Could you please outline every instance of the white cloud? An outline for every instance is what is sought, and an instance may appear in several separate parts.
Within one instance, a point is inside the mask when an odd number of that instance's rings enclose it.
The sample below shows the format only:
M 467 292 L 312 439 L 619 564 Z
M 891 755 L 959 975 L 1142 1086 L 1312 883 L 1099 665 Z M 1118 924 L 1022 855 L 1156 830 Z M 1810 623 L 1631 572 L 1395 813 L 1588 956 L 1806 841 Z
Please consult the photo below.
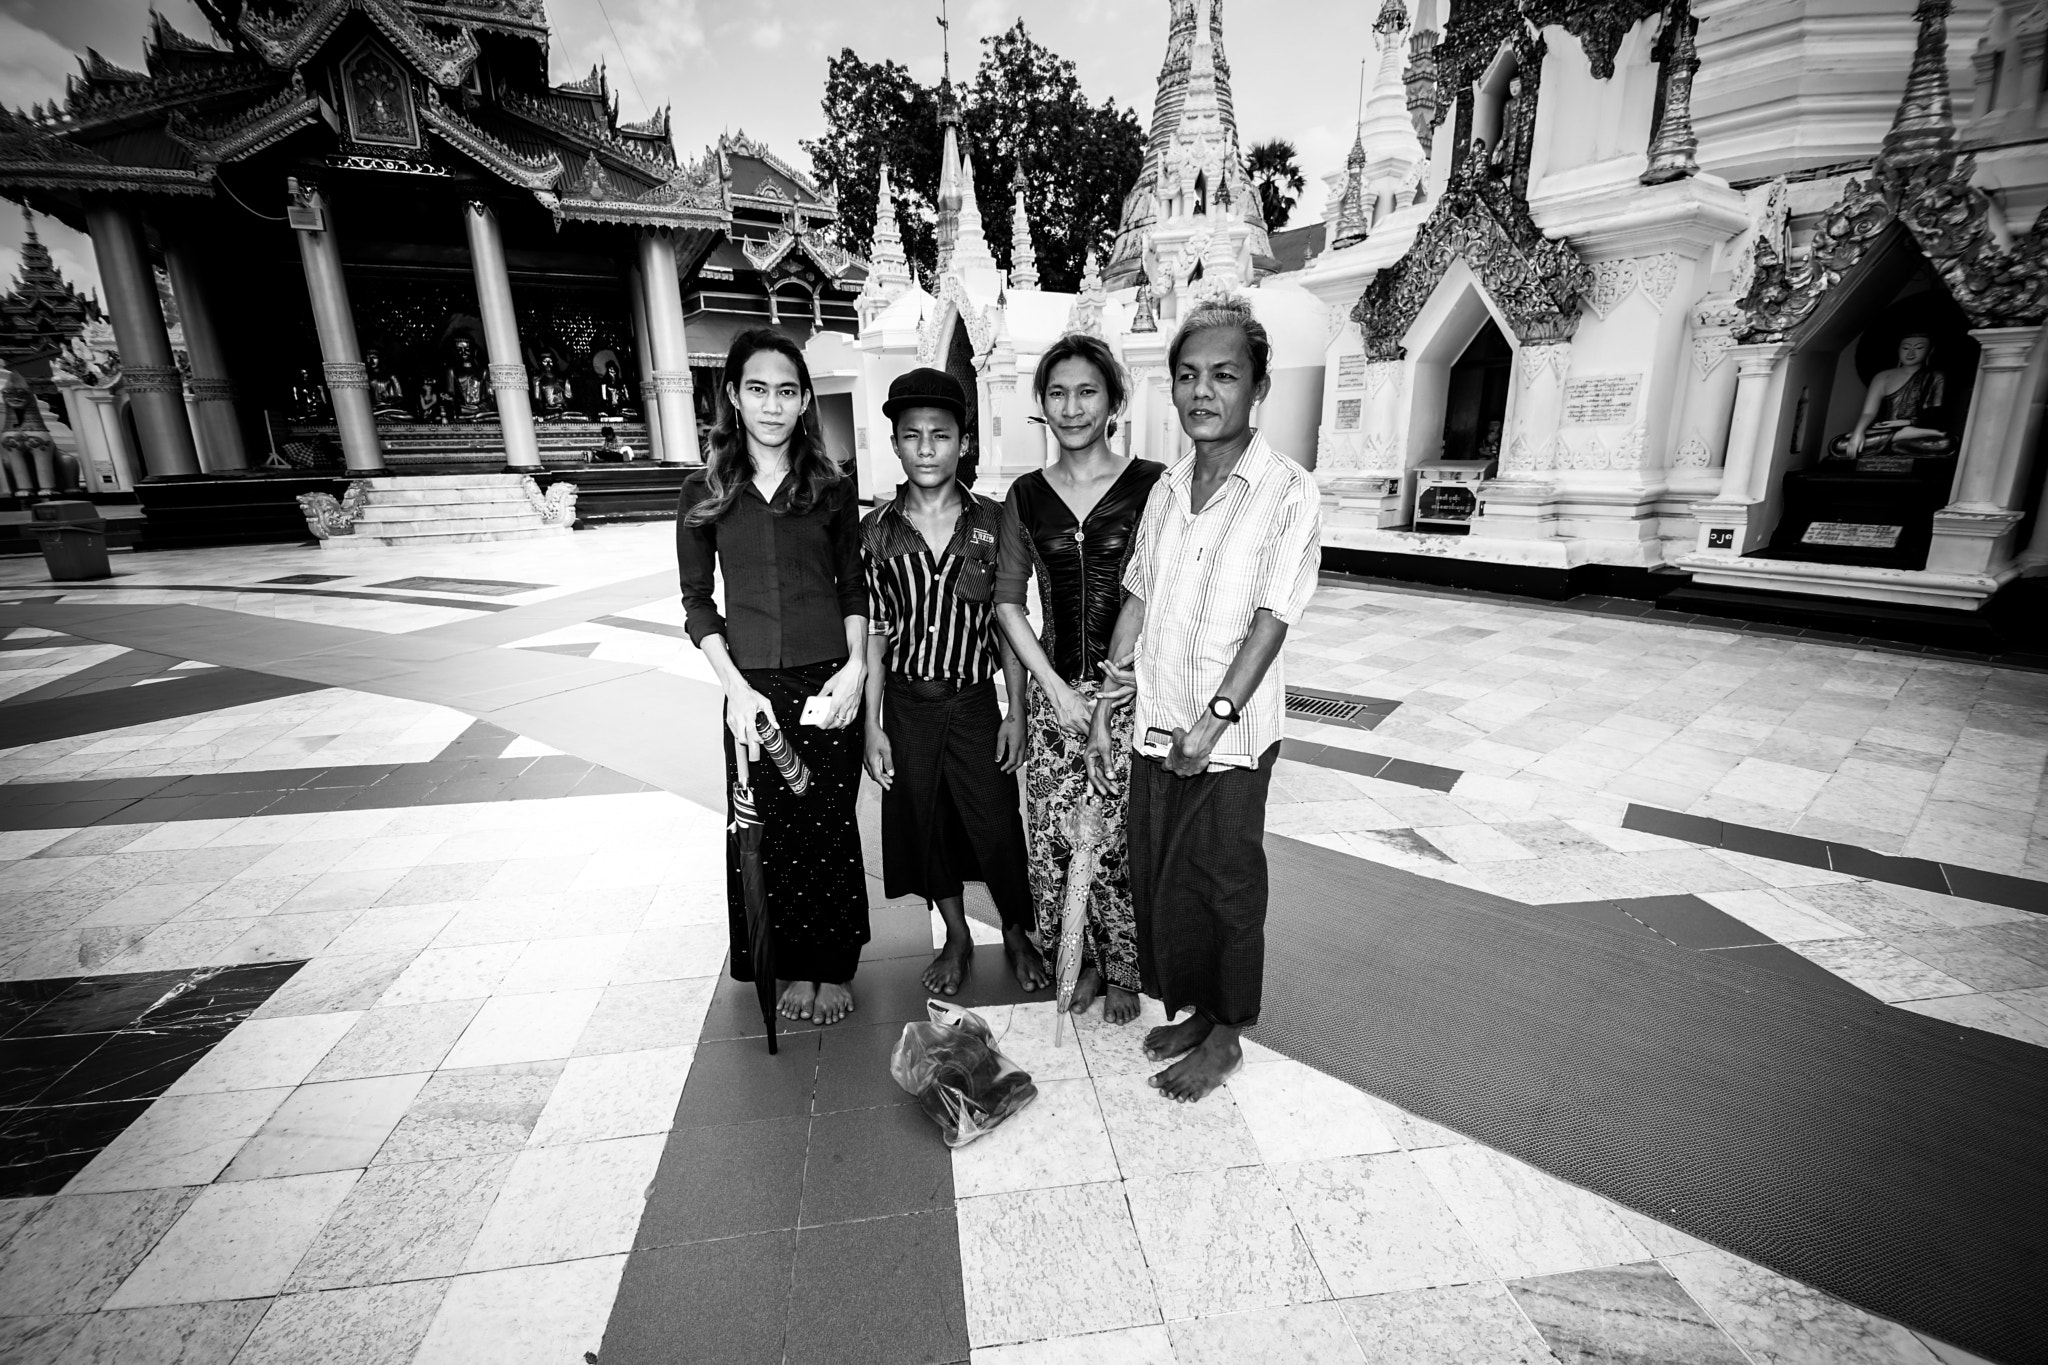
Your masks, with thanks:
M 68 48 L 47 33 L 27 25 L 13 15 L 0 13 L 0 104 L 17 108 L 61 98 L 66 75 L 77 70 L 76 59 Z
M 755 26 L 750 33 L 750 40 L 757 49 L 770 50 L 778 47 L 783 43 L 785 36 L 785 27 L 779 18 Z

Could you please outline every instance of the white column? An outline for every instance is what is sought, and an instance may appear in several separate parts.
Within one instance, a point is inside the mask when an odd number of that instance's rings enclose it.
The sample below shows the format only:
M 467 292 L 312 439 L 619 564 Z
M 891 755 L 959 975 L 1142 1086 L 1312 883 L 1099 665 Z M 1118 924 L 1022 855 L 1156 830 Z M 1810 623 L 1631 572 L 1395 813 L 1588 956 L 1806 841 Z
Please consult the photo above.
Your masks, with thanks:
M 1557 434 L 1562 424 L 1565 382 L 1572 354 L 1570 343 L 1543 343 L 1518 346 L 1514 364 L 1517 392 L 1512 430 L 1502 449 L 1498 479 L 1512 481 L 1545 479 L 1555 466 Z
M 646 304 L 653 365 L 651 378 L 663 434 L 664 463 L 700 463 L 679 277 L 676 266 L 673 242 L 665 233 L 647 232 L 639 241 L 639 265 L 646 284 Z
M 188 243 L 173 243 L 166 246 L 166 261 L 179 311 L 192 374 L 187 386 L 196 412 L 195 434 L 205 448 L 209 470 L 237 470 L 249 467 L 225 356 L 211 312 L 211 300 L 198 263 Z
M 628 267 L 628 286 L 637 361 L 640 407 L 648 431 L 649 457 L 657 462 L 666 462 L 662 437 L 659 407 L 655 400 L 653 380 L 654 366 L 649 332 L 647 298 L 643 275 L 637 262 Z
M 1729 357 L 1735 345 L 1730 331 L 1735 318 L 1733 310 L 1705 300 L 1695 315 L 1674 452 L 1670 468 L 1672 486 L 1694 491 L 1718 487 L 1718 472 L 1725 462 L 1736 383 L 1736 365 Z
M 1982 574 L 1999 566 L 2010 554 L 2010 540 L 2024 514 L 2019 507 L 2027 454 L 2028 412 L 2032 397 L 2025 382 L 2030 356 L 2042 330 L 2041 326 L 1975 329 L 1971 330 L 1982 349 L 1951 502 L 1935 514 L 1927 567 L 1931 571 Z
M 527 373 L 520 344 L 501 235 L 493 212 L 482 201 L 470 200 L 464 213 L 489 362 L 488 370 L 506 454 L 507 472 L 540 469 L 541 461 L 533 422 Z
M 1761 544 L 1766 528 L 1753 524 L 1751 514 L 1759 499 L 1754 487 L 1760 462 L 1768 472 L 1770 440 L 1769 399 L 1780 366 L 1792 348 L 1782 342 L 1736 345 L 1729 353 L 1735 364 L 1735 389 L 1720 488 L 1716 497 L 1694 504 L 1693 516 L 1700 525 L 1698 551 L 1737 557 Z
M 151 478 L 193 476 L 201 472 L 196 445 L 184 405 L 183 382 L 171 349 L 140 219 L 132 209 L 97 197 L 86 204 L 86 220 L 122 359 L 122 387 L 127 395 Z
M 383 472 L 384 467 L 369 395 L 367 373 L 361 357 L 337 242 L 327 224 L 324 197 L 316 186 L 292 182 L 296 201 L 292 215 L 306 225 L 295 227 L 323 360 L 323 376 L 328 387 L 347 469 L 351 472 Z

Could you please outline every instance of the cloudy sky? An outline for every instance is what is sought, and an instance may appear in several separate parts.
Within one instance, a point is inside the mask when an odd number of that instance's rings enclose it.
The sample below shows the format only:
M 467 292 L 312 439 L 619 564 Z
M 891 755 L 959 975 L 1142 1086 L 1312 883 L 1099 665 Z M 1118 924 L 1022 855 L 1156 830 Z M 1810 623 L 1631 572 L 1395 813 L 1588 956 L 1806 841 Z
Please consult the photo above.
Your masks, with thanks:
M 827 57 L 850 45 L 866 60 L 897 59 L 923 80 L 936 80 L 940 63 L 939 0 L 546 0 L 553 27 L 552 64 L 555 79 L 568 80 L 604 60 L 630 119 L 652 107 L 673 104 L 678 151 L 689 158 L 723 129 L 743 129 L 801 165 L 798 140 L 822 132 L 819 99 Z M 1295 141 L 1311 185 L 1292 223 L 1316 220 L 1322 212 L 1322 174 L 1339 169 L 1348 146 L 1361 59 L 1371 53 L 1369 25 L 1377 6 L 1350 0 L 1229 0 L 1225 28 L 1241 134 L 1247 144 L 1280 135 Z M 972 73 L 983 36 L 1002 31 L 1022 15 L 1040 41 L 1076 63 L 1087 95 L 1135 106 L 1146 123 L 1164 43 L 1169 0 L 954 0 L 951 11 L 956 70 Z M 139 65 L 150 0 L 0 0 L 0 100 L 12 108 L 60 96 L 75 53 L 92 46 L 117 62 Z M 63 272 L 83 288 L 97 283 L 88 242 L 54 223 L 41 229 Z M 17 212 L 0 212 L 0 281 L 14 278 L 23 228 Z M 188 0 L 156 0 L 156 6 L 189 34 L 207 30 Z

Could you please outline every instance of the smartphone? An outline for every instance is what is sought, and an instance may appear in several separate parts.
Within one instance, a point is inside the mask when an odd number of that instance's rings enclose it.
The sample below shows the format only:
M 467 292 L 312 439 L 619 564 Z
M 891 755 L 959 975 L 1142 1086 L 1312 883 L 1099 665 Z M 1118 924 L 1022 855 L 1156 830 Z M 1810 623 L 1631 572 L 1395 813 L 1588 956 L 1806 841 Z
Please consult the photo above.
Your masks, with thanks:
M 829 714 L 830 705 L 823 693 L 806 698 L 800 717 L 800 724 L 816 727 L 822 727 Z
M 1173 742 L 1173 735 L 1170 729 L 1154 726 L 1147 729 L 1137 751 L 1145 756 L 1163 761 L 1170 755 Z M 1214 772 L 1224 768 L 1252 768 L 1257 766 L 1257 760 L 1233 755 L 1212 754 L 1205 771 Z

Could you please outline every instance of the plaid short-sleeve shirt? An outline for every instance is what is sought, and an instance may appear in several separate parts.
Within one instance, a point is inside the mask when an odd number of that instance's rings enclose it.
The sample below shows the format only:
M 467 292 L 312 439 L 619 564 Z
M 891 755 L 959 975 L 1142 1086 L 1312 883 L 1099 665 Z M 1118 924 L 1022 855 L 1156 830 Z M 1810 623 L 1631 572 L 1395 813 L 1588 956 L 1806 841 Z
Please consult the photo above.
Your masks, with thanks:
M 1291 626 L 1306 607 L 1316 586 L 1320 551 L 1320 506 L 1317 487 L 1307 470 L 1273 450 L 1256 432 L 1230 477 L 1198 514 L 1190 509 L 1196 457 L 1191 453 L 1172 466 L 1153 488 L 1125 572 L 1123 586 L 1146 602 L 1145 622 L 1138 646 L 1135 731 L 1140 740 L 1149 728 L 1189 728 L 1204 715 L 1261 608 Z M 1241 699 L 1240 722 L 1228 727 L 1214 750 L 1215 757 L 1254 760 L 1284 735 L 1284 658 L 1276 660 L 1250 699 Z

